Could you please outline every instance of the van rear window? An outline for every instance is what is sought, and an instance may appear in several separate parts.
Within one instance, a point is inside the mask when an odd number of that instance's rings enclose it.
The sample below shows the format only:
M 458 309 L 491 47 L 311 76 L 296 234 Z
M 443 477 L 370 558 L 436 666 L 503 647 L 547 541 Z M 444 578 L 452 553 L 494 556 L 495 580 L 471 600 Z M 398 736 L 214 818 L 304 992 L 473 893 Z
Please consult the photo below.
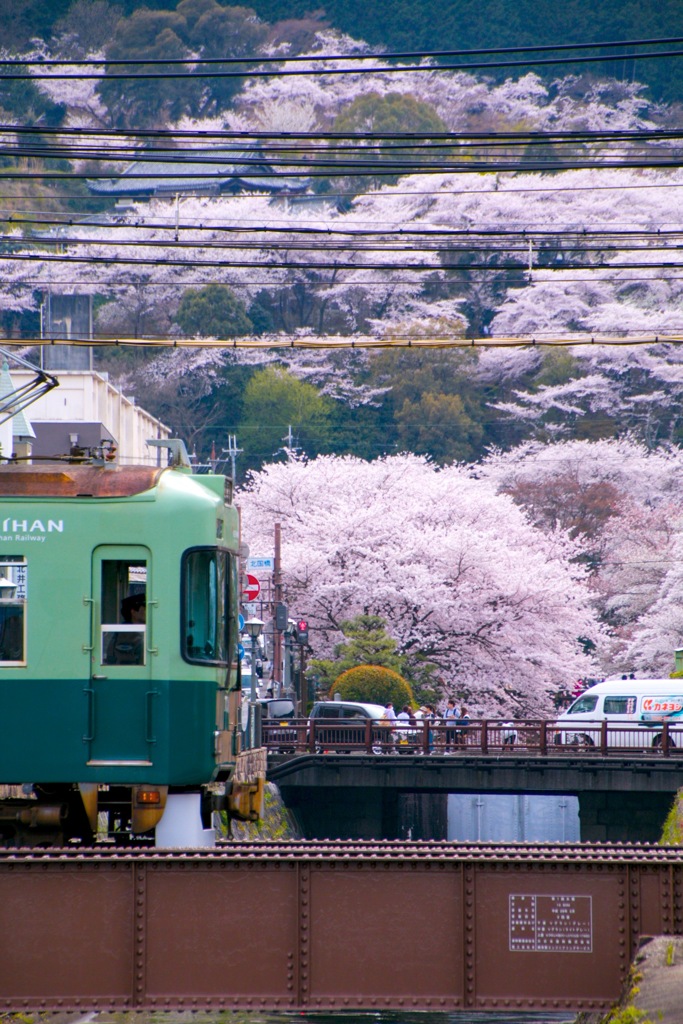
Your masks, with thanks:
M 293 702 L 289 699 L 273 699 L 265 702 L 265 709 L 267 717 L 271 719 L 280 718 L 294 717 L 294 707 Z
M 604 711 L 607 714 L 622 715 L 630 715 L 635 714 L 637 697 L 633 696 L 610 696 L 605 698 L 604 705 Z

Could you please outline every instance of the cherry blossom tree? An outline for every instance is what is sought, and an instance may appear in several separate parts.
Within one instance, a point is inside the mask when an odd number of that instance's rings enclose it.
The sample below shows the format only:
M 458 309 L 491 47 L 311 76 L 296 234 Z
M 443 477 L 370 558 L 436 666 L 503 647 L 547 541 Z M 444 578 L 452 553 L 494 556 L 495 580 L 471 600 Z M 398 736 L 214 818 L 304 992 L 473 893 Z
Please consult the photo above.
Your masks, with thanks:
M 590 606 L 583 568 L 571 560 L 577 548 L 566 536 L 545 534 L 530 524 L 523 512 L 485 480 L 473 480 L 459 467 L 438 471 L 425 459 L 407 454 L 368 462 L 352 458 L 327 457 L 266 467 L 239 495 L 245 540 L 259 551 L 271 542 L 275 522 L 281 522 L 283 565 L 288 602 L 309 620 L 314 654 L 326 658 L 341 639 L 340 623 L 358 614 L 382 616 L 402 655 L 419 654 L 441 668 L 450 681 L 448 690 L 466 695 L 469 706 L 481 713 L 540 713 L 551 709 L 550 693 L 593 671 L 594 664 L 583 648 L 587 638 L 599 644 L 602 630 Z
M 186 287 L 201 288 L 219 281 L 231 287 L 248 308 L 263 298 L 277 330 L 390 336 L 406 331 L 422 337 L 436 330 L 457 335 L 562 334 L 567 332 L 656 333 L 679 329 L 683 307 L 683 281 L 657 267 L 662 255 L 653 247 L 635 253 L 638 270 L 616 265 L 615 251 L 582 252 L 578 239 L 584 230 L 625 228 L 647 232 L 679 227 L 683 210 L 683 171 L 603 168 L 554 174 L 408 174 L 339 208 L 332 199 L 300 204 L 259 195 L 195 197 L 140 202 L 93 228 L 70 224 L 60 260 L 44 260 L 45 240 L 14 235 L 31 260 L 23 264 L 10 250 L 1 257 L 0 305 L 5 312 L 34 311 L 46 290 L 82 291 L 111 299 L 100 311 L 99 322 L 106 333 L 171 333 L 168 320 Z M 498 83 L 482 75 L 444 71 L 429 63 L 386 74 L 365 74 L 377 61 L 366 44 L 321 27 L 301 64 L 286 61 L 297 50 L 282 40 L 265 42 L 265 25 L 254 23 L 264 52 L 283 57 L 282 70 L 326 70 L 320 76 L 277 76 L 247 79 L 227 109 L 201 102 L 190 117 L 184 101 L 178 128 L 212 132 L 220 129 L 305 131 L 329 128 L 343 113 L 372 95 L 430 107 L 450 131 L 636 129 L 665 123 L 672 113 L 648 101 L 640 84 L 571 74 L 548 84 L 532 73 Z M 681 437 L 680 414 L 683 362 L 675 345 L 575 348 L 572 369 L 561 379 L 547 380 L 547 362 L 537 350 L 483 351 L 470 369 L 474 383 L 494 390 L 493 413 L 507 439 L 532 435 L 545 440 L 580 430 L 591 436 L 635 428 L 650 447 Z M 476 270 L 441 267 L 425 272 L 430 255 L 408 244 L 397 272 L 395 251 L 374 254 L 375 267 L 368 270 L 352 242 L 323 269 L 307 268 L 311 252 L 296 248 L 302 229 L 374 231 L 384 229 L 378 241 L 389 242 L 404 231 L 523 231 L 531 246 L 531 274 L 526 253 L 517 255 L 519 270 L 503 271 L 496 265 L 511 247 L 502 234 Z M 369 406 L 392 384 L 370 379 L 373 358 L 290 352 L 281 360 L 291 372 L 344 404 Z M 44 95 L 67 106 L 67 124 L 100 125 L 107 117 L 95 81 L 52 79 L 44 66 L 34 82 Z M 185 0 L 180 14 L 208 13 L 195 52 L 206 55 L 219 37 L 208 36 L 215 19 L 224 32 L 236 30 L 242 53 L 253 27 L 245 12 L 230 18 L 215 0 Z M 150 12 L 119 26 L 119 35 L 134 32 L 136 48 L 146 45 L 134 27 L 145 23 L 157 45 L 156 27 L 175 21 L 169 13 Z M 320 60 L 330 52 L 366 55 L 351 74 L 332 74 L 345 63 Z M 115 261 L 124 241 L 136 257 L 158 261 L 154 268 L 121 267 Z M 244 352 L 234 357 L 243 365 L 269 365 L 272 355 Z M 98 4 L 74 7 L 74 19 L 101 9 L 110 19 L 117 10 Z M 50 45 L 71 60 L 69 35 L 57 36 Z M 206 265 L 217 244 L 230 270 Z M 69 256 L 98 256 L 99 264 L 69 263 Z M 48 45 L 36 44 L 33 55 L 50 57 Z M 103 32 L 90 33 L 92 47 L 102 47 Z M 272 228 L 279 228 L 282 249 L 274 246 Z M 455 244 L 443 263 L 457 258 Z M 176 239 L 190 244 L 178 253 Z M 439 400 L 432 406 L 439 421 Z
M 623 661 L 634 667 L 640 676 L 668 676 L 674 668 L 674 651 L 683 647 L 683 607 L 680 597 L 683 580 L 683 523 L 680 518 L 676 522 L 676 536 L 672 547 L 658 598 L 637 622 L 624 646 Z
M 683 500 L 682 453 L 676 446 L 663 446 L 654 450 L 629 437 L 595 442 L 569 441 L 547 444 L 528 442 L 509 452 L 493 452 L 483 464 L 469 470 L 479 478 L 484 477 L 521 502 L 539 527 L 554 531 L 558 525 L 571 531 L 592 571 L 589 580 L 594 606 L 607 630 L 597 652 L 604 674 L 636 670 L 643 674 L 656 674 L 671 660 L 673 648 L 682 644 L 683 635 L 673 636 L 675 614 L 671 606 L 676 591 L 670 581 L 680 549 L 683 526 L 680 511 Z M 586 499 L 601 496 L 597 506 Z

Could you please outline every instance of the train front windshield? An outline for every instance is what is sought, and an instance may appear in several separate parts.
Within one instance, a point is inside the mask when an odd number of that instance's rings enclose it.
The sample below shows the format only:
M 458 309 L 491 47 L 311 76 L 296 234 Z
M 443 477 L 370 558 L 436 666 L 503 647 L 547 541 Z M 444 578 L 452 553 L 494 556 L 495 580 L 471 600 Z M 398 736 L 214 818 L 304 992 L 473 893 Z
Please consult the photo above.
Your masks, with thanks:
M 227 552 L 214 549 L 196 549 L 185 553 L 183 569 L 183 618 L 182 629 L 183 657 L 189 661 L 228 664 L 230 660 L 230 590 L 232 585 L 230 559 Z

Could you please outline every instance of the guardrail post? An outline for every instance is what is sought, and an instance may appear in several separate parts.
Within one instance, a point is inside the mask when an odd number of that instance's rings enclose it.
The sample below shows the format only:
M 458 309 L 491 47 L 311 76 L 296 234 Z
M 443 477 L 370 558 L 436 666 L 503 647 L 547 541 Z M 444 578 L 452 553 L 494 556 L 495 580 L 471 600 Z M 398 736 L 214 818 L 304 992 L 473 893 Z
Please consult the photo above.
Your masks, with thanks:
M 607 756 L 608 749 L 608 745 L 607 741 L 608 737 L 608 724 L 607 720 L 603 720 L 601 724 L 600 741 L 601 756 Z
M 308 747 L 309 753 L 315 753 L 315 746 L 316 722 L 314 718 L 311 718 L 309 725 L 310 725 L 309 732 L 309 742 Z
M 539 751 L 542 756 L 547 756 L 547 723 L 544 719 L 540 724 L 539 745 Z
M 664 756 L 669 756 L 670 752 L 670 746 L 669 723 L 667 720 L 662 723 L 662 752 Z
M 481 725 L 481 749 L 483 754 L 488 754 L 488 723 L 486 720 L 482 720 Z
M 372 752 L 372 724 L 373 724 L 371 719 L 367 719 L 365 723 L 365 749 L 368 754 Z

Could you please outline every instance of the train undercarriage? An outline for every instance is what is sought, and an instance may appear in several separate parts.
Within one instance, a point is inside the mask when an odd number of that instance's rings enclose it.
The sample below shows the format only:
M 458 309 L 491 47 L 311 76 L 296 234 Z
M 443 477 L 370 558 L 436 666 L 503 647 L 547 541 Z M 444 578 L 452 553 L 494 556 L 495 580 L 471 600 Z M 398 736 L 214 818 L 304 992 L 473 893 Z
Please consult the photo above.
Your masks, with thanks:
M 256 821 L 262 811 L 264 778 L 247 781 L 217 783 L 200 789 L 171 789 L 167 786 L 120 786 L 96 784 L 40 784 L 17 786 L 0 786 L 0 845 L 7 847 L 85 845 L 105 844 L 119 846 L 211 846 L 214 838 L 214 814 L 221 814 L 226 824 L 232 818 L 242 821 Z

